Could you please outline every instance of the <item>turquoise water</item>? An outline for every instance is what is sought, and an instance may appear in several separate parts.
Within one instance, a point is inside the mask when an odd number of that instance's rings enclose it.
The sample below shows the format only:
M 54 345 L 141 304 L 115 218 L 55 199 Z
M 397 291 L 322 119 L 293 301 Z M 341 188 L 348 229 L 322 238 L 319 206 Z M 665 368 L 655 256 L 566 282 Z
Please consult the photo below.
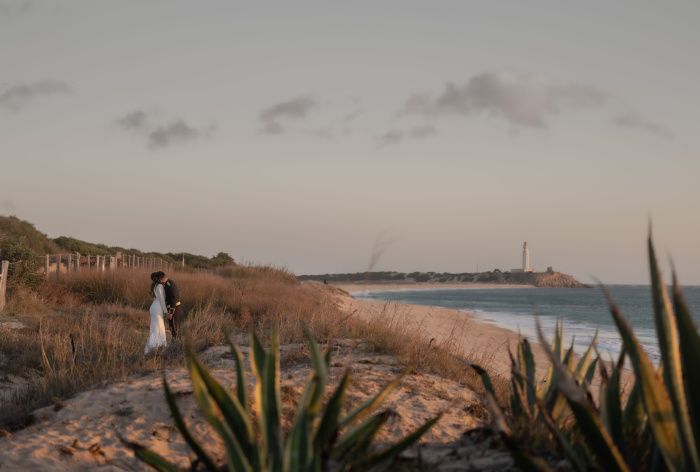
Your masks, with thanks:
M 601 288 L 585 289 L 508 288 L 488 289 L 461 289 L 405 290 L 355 294 L 356 298 L 393 301 L 430 306 L 438 306 L 473 312 L 479 318 L 514 331 L 519 331 L 531 339 L 535 338 L 535 315 L 539 318 L 549 338 L 557 320 L 562 320 L 565 332 L 570 340 L 573 335 L 576 350 L 580 352 L 588 346 L 594 334 L 598 329 L 598 343 L 600 350 L 614 356 L 619 353 L 621 343 Z M 659 353 L 654 326 L 650 288 L 646 286 L 613 285 L 608 287 L 615 301 L 631 323 L 637 336 L 653 359 L 658 360 Z M 696 322 L 700 325 L 700 287 L 685 287 L 684 292 Z

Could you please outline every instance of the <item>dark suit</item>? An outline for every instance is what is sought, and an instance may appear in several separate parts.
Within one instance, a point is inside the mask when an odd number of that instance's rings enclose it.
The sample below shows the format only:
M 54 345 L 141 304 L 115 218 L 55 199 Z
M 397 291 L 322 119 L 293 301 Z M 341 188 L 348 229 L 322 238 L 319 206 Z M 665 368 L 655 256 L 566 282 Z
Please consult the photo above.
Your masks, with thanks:
M 179 290 L 174 280 L 168 279 L 164 284 L 165 297 L 166 303 L 172 316 L 169 319 L 168 323 L 173 338 L 177 338 L 179 332 L 183 317 Z

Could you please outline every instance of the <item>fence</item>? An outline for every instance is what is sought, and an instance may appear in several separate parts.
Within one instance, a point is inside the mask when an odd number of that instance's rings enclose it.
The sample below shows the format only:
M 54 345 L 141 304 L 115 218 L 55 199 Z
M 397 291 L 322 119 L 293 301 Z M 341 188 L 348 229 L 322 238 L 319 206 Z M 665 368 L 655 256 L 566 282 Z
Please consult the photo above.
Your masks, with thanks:
M 177 266 L 161 258 L 140 256 L 133 254 L 128 254 L 118 253 L 115 255 L 81 255 L 77 253 L 75 254 L 65 254 L 45 255 L 43 259 L 44 273 L 48 278 L 52 273 L 59 278 L 61 273 L 74 272 L 79 272 L 82 270 L 98 270 L 102 271 L 135 268 L 139 268 L 169 271 Z
M 78 253 L 68 254 L 48 254 L 41 256 L 43 263 L 43 273 L 46 278 L 53 276 L 60 278 L 61 274 L 91 270 L 103 271 L 134 269 L 162 270 L 167 273 L 178 268 L 179 264 L 174 264 L 161 258 L 142 256 L 119 252 L 114 255 L 82 255 Z M 9 265 L 9 261 L 0 261 L 0 313 L 4 310 L 7 300 L 6 296 Z

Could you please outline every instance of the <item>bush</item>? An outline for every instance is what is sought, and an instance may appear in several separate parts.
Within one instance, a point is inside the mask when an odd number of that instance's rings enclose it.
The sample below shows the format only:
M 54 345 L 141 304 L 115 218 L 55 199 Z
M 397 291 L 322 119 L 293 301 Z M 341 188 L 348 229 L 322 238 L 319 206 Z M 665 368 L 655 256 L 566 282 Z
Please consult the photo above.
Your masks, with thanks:
M 44 278 L 41 272 L 41 262 L 23 239 L 6 241 L 0 248 L 0 260 L 6 260 L 10 262 L 8 277 L 8 290 L 13 291 L 22 286 L 33 288 L 38 287 L 42 282 Z

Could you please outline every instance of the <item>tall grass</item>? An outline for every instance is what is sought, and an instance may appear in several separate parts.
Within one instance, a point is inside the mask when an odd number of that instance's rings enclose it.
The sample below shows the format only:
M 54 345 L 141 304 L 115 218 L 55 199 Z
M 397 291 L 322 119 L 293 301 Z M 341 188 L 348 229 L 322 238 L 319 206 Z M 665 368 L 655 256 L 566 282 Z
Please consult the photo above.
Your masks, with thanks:
M 154 356 L 144 358 L 143 349 L 148 335 L 149 323 L 148 308 L 151 302 L 149 272 L 140 270 L 86 271 L 61 275 L 59 279 L 52 277 L 36 292 L 26 291 L 11 300 L 9 311 L 26 326 L 0 335 L 0 371 L 29 379 L 29 386 L 18 390 L 0 405 L 0 426 L 14 428 L 24 426 L 32 417 L 27 415 L 38 407 L 48 405 L 100 383 L 125 380 L 130 375 L 156 371 L 172 365 L 182 365 L 184 356 L 181 342 L 172 343 L 168 348 Z M 450 342 L 434 345 L 426 335 L 407 328 L 389 308 L 382 316 L 368 322 L 339 309 L 333 291 L 321 284 L 301 284 L 288 272 L 272 268 L 238 266 L 221 269 L 216 273 L 175 273 L 172 277 L 180 287 L 186 315 L 183 331 L 195 352 L 224 342 L 228 333 L 248 331 L 251 327 L 265 340 L 273 328 L 278 331 L 282 343 L 296 343 L 304 340 L 306 330 L 320 343 L 342 338 L 363 338 L 374 349 L 396 355 L 404 364 L 453 378 L 480 389 L 477 376 L 466 368 Z

